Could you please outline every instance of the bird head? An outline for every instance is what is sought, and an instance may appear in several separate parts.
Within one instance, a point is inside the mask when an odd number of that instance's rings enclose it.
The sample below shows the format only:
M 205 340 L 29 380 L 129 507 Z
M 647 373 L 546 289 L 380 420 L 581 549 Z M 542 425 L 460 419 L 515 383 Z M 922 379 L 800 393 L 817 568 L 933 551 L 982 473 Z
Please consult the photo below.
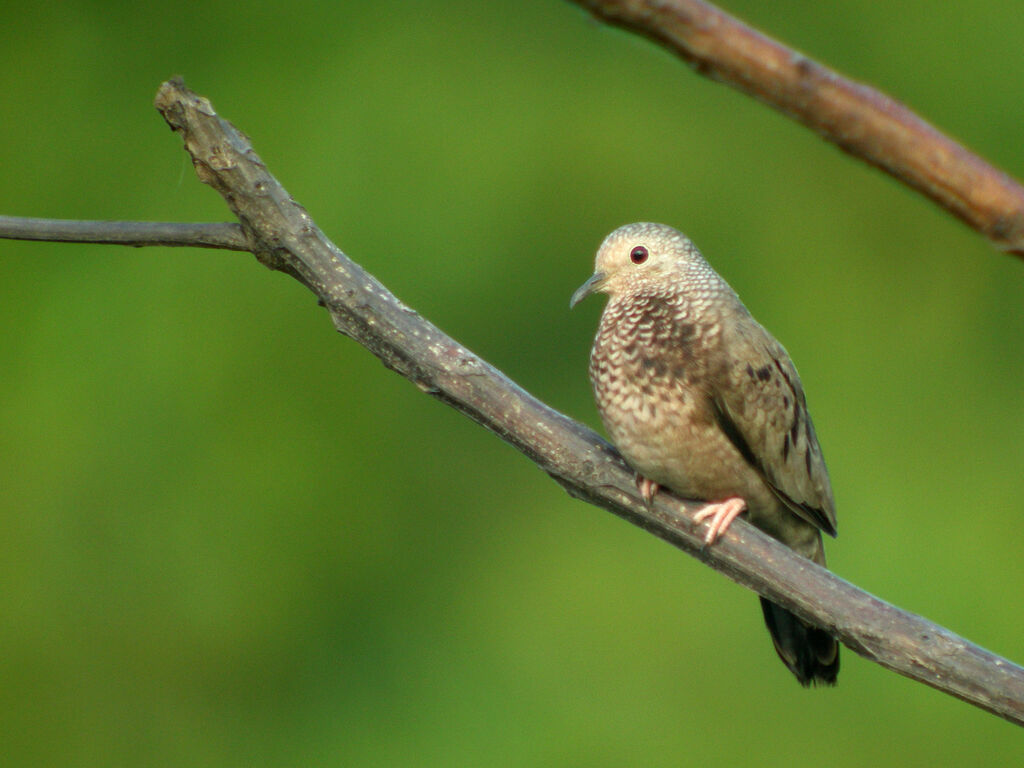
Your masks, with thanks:
M 695 278 L 706 281 L 708 276 L 714 274 L 692 242 L 679 231 L 666 225 L 653 223 L 635 223 L 618 228 L 607 237 L 599 248 L 595 261 L 595 273 L 572 295 L 570 309 L 593 292 L 604 292 L 613 298 L 647 292 L 656 293 L 664 292 L 666 286 L 678 288 Z

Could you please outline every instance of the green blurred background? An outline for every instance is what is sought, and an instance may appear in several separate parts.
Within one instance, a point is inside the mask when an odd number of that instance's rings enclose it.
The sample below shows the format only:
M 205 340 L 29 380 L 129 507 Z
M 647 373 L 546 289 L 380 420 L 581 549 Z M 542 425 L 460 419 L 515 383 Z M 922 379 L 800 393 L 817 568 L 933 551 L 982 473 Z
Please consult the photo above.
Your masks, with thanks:
M 8 765 L 242 766 L 1007 765 L 1024 758 L 1018 728 L 845 652 L 838 689 L 803 691 L 775 657 L 753 595 L 647 534 L 575 500 L 501 441 L 418 391 L 335 331 L 308 291 L 242 253 L 0 242 L 0 745 Z M 1023 493 L 1024 267 L 930 204 L 750 99 L 701 78 L 651 43 L 599 24 L 567 2 L 295 3 L 71 2 L 7 5 L 0 31 L 0 213 L 94 219 L 226 220 L 225 204 L 197 181 L 179 143 L 150 105 L 160 81 L 179 73 L 250 137 L 270 169 L 337 243 L 408 303 L 554 407 L 596 426 L 585 364 L 601 301 L 566 307 L 605 233 L 629 220 L 663 220 L 688 232 L 756 314 L 786 345 L 801 371 L 835 485 L 841 536 L 829 545 L 830 564 L 842 577 L 1021 663 L 1024 659 Z M 732 2 L 727 9 L 845 73 L 878 85 L 1010 172 L 1024 175 L 1024 17 L 1017 2 Z

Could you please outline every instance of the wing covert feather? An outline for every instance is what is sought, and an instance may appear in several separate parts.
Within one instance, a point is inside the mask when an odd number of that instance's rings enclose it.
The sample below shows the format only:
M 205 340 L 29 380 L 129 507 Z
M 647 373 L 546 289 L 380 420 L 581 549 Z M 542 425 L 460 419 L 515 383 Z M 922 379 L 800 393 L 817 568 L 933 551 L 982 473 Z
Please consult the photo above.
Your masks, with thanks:
M 794 513 L 834 536 L 836 532 L 834 501 L 827 471 L 796 369 L 782 346 L 749 316 L 749 321 L 736 326 L 736 336 L 725 345 L 730 354 L 712 394 L 719 424 L 748 462 L 756 468 L 775 493 Z

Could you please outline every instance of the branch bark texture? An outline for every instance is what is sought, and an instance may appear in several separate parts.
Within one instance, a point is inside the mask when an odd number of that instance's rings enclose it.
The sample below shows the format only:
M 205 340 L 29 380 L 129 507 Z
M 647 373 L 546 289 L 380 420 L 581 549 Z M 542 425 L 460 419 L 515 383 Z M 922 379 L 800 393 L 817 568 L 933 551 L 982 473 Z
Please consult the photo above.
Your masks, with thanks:
M 810 128 L 845 151 L 881 169 L 930 198 L 987 237 L 998 248 L 1024 257 L 1024 186 L 931 126 L 908 108 L 878 90 L 850 80 L 774 40 L 702 0 L 573 0 L 602 20 L 650 38 L 687 61 L 700 74 L 729 85 L 765 103 Z
M 190 153 L 199 178 L 219 192 L 238 219 L 248 246 L 266 266 L 291 274 L 312 290 L 329 312 L 337 329 L 372 351 L 385 365 L 415 383 L 420 389 L 454 407 L 519 449 L 576 497 L 600 506 L 660 537 L 752 589 L 830 631 L 855 652 L 901 674 L 923 682 L 1019 724 L 1024 724 L 1024 669 L 978 647 L 935 624 L 879 600 L 793 552 L 739 519 L 713 547 L 704 548 L 700 527 L 690 517 L 699 505 L 659 494 L 652 508 L 645 507 L 633 483 L 633 475 L 614 450 L 593 431 L 542 404 L 497 370 L 396 299 L 382 284 L 342 253 L 268 172 L 246 138 L 216 113 L 208 101 L 188 90 L 180 80 L 163 84 L 155 104 Z
M 123 221 L 83 221 L 0 216 L 0 238 L 26 240 L 142 246 L 154 245 L 203 247 L 236 250 L 250 250 L 238 223 L 179 223 Z

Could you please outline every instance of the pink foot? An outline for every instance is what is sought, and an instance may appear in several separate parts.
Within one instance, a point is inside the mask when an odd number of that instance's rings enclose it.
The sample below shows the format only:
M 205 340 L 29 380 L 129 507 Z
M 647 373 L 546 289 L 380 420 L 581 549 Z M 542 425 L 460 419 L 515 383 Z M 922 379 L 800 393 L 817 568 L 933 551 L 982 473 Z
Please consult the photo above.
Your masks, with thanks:
M 645 477 L 638 474 L 636 476 L 636 485 L 646 505 L 650 506 L 653 499 L 659 489 L 659 485 Z
M 746 502 L 741 497 L 733 497 L 720 502 L 709 504 L 694 514 L 694 520 L 699 523 L 710 518 L 709 529 L 705 537 L 705 544 L 709 545 L 714 543 L 728 528 L 734 519 L 740 515 L 746 508 Z

